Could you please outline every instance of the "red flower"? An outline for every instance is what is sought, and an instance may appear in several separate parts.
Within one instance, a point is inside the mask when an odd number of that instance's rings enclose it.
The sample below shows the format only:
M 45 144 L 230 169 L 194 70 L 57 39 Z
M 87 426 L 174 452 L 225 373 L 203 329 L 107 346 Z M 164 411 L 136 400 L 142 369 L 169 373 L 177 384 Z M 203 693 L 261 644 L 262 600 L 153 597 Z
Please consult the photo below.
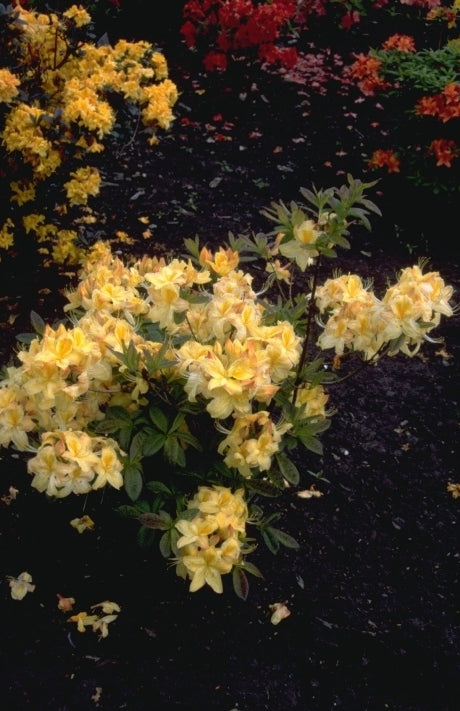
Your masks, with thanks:
M 220 71 L 225 71 L 227 68 L 227 58 L 225 54 L 218 52 L 211 51 L 204 57 L 203 62 L 204 67 L 207 72 Z
M 356 11 L 350 11 L 346 12 L 344 16 L 342 17 L 341 22 L 342 27 L 346 29 L 350 29 L 354 24 L 358 24 L 360 21 L 360 12 Z

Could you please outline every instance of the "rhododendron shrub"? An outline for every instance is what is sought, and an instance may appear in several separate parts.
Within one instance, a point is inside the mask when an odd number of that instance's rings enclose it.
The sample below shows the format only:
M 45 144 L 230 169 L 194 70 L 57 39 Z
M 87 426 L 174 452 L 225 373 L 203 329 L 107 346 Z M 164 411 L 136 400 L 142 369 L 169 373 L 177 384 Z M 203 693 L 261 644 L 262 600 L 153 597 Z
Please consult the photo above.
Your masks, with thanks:
M 62 13 L 51 12 L 43 13 L 26 10 L 17 2 L 14 7 L 0 7 L 0 122 L 2 169 L 1 177 L 2 203 L 0 209 L 0 249 L 11 250 L 21 240 L 34 241 L 57 262 L 78 262 L 78 225 L 92 222 L 86 208 L 103 187 L 96 160 L 115 131 L 121 148 L 123 132 L 132 131 L 139 121 L 149 146 L 158 143 L 158 131 L 168 129 L 173 119 L 172 109 L 177 99 L 177 87 L 168 77 L 168 69 L 164 56 L 147 42 L 118 41 L 115 46 L 102 42 L 95 43 L 91 30 L 91 17 L 82 6 L 71 6 Z
M 236 593 L 244 598 L 248 589 L 247 573 L 261 574 L 248 558 L 259 536 L 275 554 L 281 546 L 296 547 L 298 542 L 275 525 L 279 513 L 264 513 L 263 498 L 281 496 L 287 487 L 301 486 L 303 476 L 295 462 L 299 447 L 307 451 L 301 459 L 322 453 L 321 435 L 330 425 L 329 397 L 343 359 L 355 357 L 365 365 L 399 353 L 412 357 L 444 316 L 452 316 L 452 290 L 437 272 L 427 272 L 422 264 L 404 270 L 381 297 L 356 274 L 336 275 L 319 284 L 320 263 L 337 255 L 337 249 L 349 247 L 348 234 L 354 222 L 370 228 L 368 214 L 380 211 L 364 194 L 368 186 L 349 177 L 347 185 L 325 190 L 301 190 L 304 203 L 273 203 L 264 213 L 274 226 L 270 233 L 230 238 L 216 250 L 200 244 L 199 237 L 185 242 L 187 254 L 168 260 L 151 254 L 124 262 L 102 241 L 89 248 L 75 287 L 68 290 L 69 324 L 46 325 L 36 313 L 32 319 L 35 329 L 0 381 L 0 445 L 24 453 L 33 488 L 55 500 L 107 488 L 121 513 L 139 522 L 139 542 L 146 546 L 158 538 L 161 554 L 175 562 L 177 573 L 189 582 L 192 593 L 208 584 L 217 594 L 223 591 L 222 575 L 231 574 Z M 333 368 L 327 367 L 322 353 L 329 354 Z M 76 519 L 75 526 L 95 523 Z
M 180 32 L 187 47 L 198 54 L 207 72 L 223 72 L 237 59 L 263 66 L 292 68 L 297 62 L 304 45 L 304 38 L 317 41 L 317 33 L 321 32 L 324 37 L 331 37 L 331 31 L 338 30 L 342 40 L 344 31 L 361 43 L 362 23 L 365 19 L 368 27 L 372 27 L 383 12 L 390 13 L 393 22 L 395 15 L 405 17 L 409 6 L 430 10 L 434 18 L 452 22 L 451 11 L 445 13 L 440 0 L 415 0 L 411 2 L 402 0 L 390 3 L 385 0 L 277 0 L 188 0 L 183 6 Z M 313 26 L 314 32 L 310 38 L 309 32 Z

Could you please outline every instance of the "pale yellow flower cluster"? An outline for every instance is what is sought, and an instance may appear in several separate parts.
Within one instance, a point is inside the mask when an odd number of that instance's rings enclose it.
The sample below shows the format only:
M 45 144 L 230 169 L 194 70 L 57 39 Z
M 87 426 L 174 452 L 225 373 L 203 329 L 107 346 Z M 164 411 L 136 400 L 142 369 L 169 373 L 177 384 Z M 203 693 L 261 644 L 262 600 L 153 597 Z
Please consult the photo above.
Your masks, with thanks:
M 214 419 L 225 419 L 231 416 L 246 416 L 252 413 L 254 403 L 269 404 L 278 390 L 281 383 L 293 373 L 300 356 L 300 339 L 289 322 L 281 321 L 271 326 L 263 325 L 264 310 L 252 289 L 252 276 L 228 267 L 234 263 L 232 255 L 221 253 L 213 257 L 208 254 L 201 262 L 208 264 L 214 272 L 222 273 L 212 285 L 212 298 L 198 303 L 191 303 L 187 312 L 187 322 L 182 325 L 183 329 L 190 328 L 193 337 L 177 349 L 179 373 L 186 378 L 185 390 L 191 403 L 203 398 L 208 401 L 206 409 Z
M 292 426 L 289 422 L 276 426 L 272 420 L 268 411 L 260 411 L 256 413 L 236 417 L 232 429 L 218 447 L 218 453 L 226 455 L 224 461 L 229 468 L 236 468 L 245 478 L 251 478 L 251 469 L 257 469 L 261 471 L 268 471 L 271 465 L 272 457 L 279 449 L 279 445 L 284 435 Z
M 222 593 L 223 587 L 221 575 L 230 573 L 234 565 L 240 563 L 244 550 L 242 540 L 245 535 L 245 527 L 248 515 L 247 506 L 243 496 L 243 489 L 239 489 L 233 493 L 229 488 L 221 486 L 201 486 L 195 495 L 188 503 L 188 509 L 197 509 L 197 514 L 192 518 L 179 518 L 176 524 L 177 530 L 182 534 L 177 543 L 179 555 L 176 561 L 178 576 L 191 579 L 190 588 L 191 593 L 198 590 L 207 584 L 217 593 Z
M 0 383 L 0 446 L 12 445 L 23 451 L 31 448 L 30 433 L 63 430 L 84 430 L 90 422 L 104 418 L 103 410 L 107 406 L 117 404 L 130 408 L 139 406 L 140 392 L 148 390 L 145 382 L 130 382 L 123 389 L 116 381 L 116 372 L 119 368 L 119 361 L 113 351 L 120 352 L 132 342 L 144 347 L 144 339 L 135 332 L 134 326 L 120 314 L 132 319 L 132 314 L 149 308 L 132 290 L 116 284 L 117 278 L 133 279 L 133 273 L 121 266 L 118 273 L 103 266 L 82 284 L 78 296 L 73 295 L 74 306 L 84 304 L 87 311 L 73 328 L 66 328 L 62 323 L 55 329 L 47 325 L 42 335 L 34 339 L 26 350 L 21 350 L 18 354 L 21 366 L 7 368 L 7 377 Z
M 323 386 L 321 385 L 312 386 L 310 383 L 306 383 L 297 390 L 295 405 L 302 413 L 302 418 L 309 418 L 322 419 L 327 416 L 326 405 L 329 399 L 329 395 L 325 393 Z
M 245 476 L 250 476 L 252 469 L 269 470 L 271 459 L 289 425 L 276 425 L 266 410 L 256 412 L 261 403 L 269 404 L 285 379 L 292 375 L 300 356 L 300 340 L 290 323 L 283 321 L 267 327 L 263 323 L 263 309 L 257 302 L 249 274 L 222 267 L 225 276 L 212 275 L 208 269 L 196 269 L 190 261 L 175 259 L 167 264 L 162 260 L 144 258 L 127 267 L 100 242 L 90 252 L 76 290 L 69 293 L 65 311 L 80 312 L 70 329 L 61 323 L 58 327 L 45 326 L 43 333 L 17 354 L 22 365 L 7 369 L 7 376 L 0 385 L 0 446 L 12 445 L 23 451 L 32 448 L 31 436 L 58 431 L 84 431 L 89 423 L 104 419 L 106 408 L 118 405 L 132 412 L 147 403 L 145 396 L 157 376 L 180 382 L 190 402 L 201 401 L 211 417 L 220 421 L 233 416 L 233 425 L 219 449 L 230 466 L 234 466 Z M 174 349 L 173 342 L 165 355 L 172 365 L 160 373 L 146 374 L 146 358 L 157 355 L 165 340 L 178 337 L 179 346 Z M 147 340 L 137 331 L 142 321 L 158 324 L 165 334 L 161 342 Z M 118 357 L 130 345 L 140 358 L 137 372 L 129 371 Z M 227 255 L 232 265 L 236 263 L 234 255 Z
M 452 287 L 446 285 L 437 271 L 424 274 L 420 265 L 402 270 L 397 283 L 388 289 L 381 301 L 365 286 L 359 276 L 346 275 L 326 281 L 316 292 L 316 302 L 321 313 L 327 313 L 329 317 L 318 340 L 318 344 L 322 349 L 334 348 L 337 355 L 342 355 L 346 350 L 362 352 L 366 360 L 377 357 L 387 345 L 390 356 L 400 352 L 412 357 L 417 353 L 426 335 L 439 324 L 441 315 L 452 316 L 454 311 L 449 302 L 453 293 Z
M 32 486 L 40 492 L 44 492 L 51 497 L 62 498 L 71 494 L 86 494 L 93 490 L 104 487 L 108 484 L 119 490 L 123 484 L 122 465 L 121 459 L 123 454 L 115 440 L 105 437 L 93 437 L 82 431 L 58 430 L 53 432 L 47 432 L 41 436 L 41 443 L 35 456 L 28 461 L 28 472 L 33 475 Z

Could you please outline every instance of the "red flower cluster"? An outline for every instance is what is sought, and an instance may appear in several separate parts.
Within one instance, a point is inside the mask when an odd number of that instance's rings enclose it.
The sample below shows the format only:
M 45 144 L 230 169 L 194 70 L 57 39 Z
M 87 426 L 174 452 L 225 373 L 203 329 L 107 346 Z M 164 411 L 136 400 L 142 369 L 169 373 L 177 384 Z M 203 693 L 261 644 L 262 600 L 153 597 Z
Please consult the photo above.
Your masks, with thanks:
M 239 52 L 249 49 L 256 49 L 258 60 L 273 64 L 278 63 L 288 68 L 292 68 L 296 64 L 298 56 L 294 48 L 277 46 L 288 26 L 289 22 L 299 22 L 304 19 L 300 17 L 296 0 L 274 0 L 269 3 L 258 3 L 252 0 L 190 0 L 185 5 L 183 11 L 184 23 L 181 28 L 181 33 L 188 48 L 196 48 L 201 39 L 209 49 L 203 60 L 206 71 L 226 70 L 228 61 L 228 55 L 233 52 Z
M 416 114 L 423 116 L 432 116 L 440 119 L 444 123 L 454 118 L 460 117 L 460 84 L 451 82 L 444 87 L 443 91 L 435 95 L 422 97 L 417 103 L 415 107 Z

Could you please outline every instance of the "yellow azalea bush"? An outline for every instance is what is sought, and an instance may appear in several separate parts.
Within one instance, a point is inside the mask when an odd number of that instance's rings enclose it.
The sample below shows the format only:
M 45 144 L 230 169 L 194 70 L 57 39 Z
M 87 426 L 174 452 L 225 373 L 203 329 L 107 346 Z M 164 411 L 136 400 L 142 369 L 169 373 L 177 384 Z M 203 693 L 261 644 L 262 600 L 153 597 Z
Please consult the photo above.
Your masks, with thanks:
M 281 495 L 287 486 L 299 486 L 302 477 L 294 461 L 299 446 L 315 454 L 323 452 L 319 436 L 330 424 L 329 394 L 342 358 L 355 354 L 365 364 L 377 362 L 384 354 L 413 356 L 444 317 L 453 315 L 452 290 L 437 272 L 426 271 L 424 262 L 405 269 L 380 299 L 356 274 L 335 275 L 320 285 L 318 278 L 321 261 L 336 256 L 338 247 L 347 248 L 349 229 L 355 222 L 370 227 L 368 213 L 380 211 L 364 194 L 368 185 L 349 177 L 347 185 L 323 190 L 300 189 L 306 203 L 274 204 L 264 212 L 275 228 L 267 234 L 234 237 L 215 250 L 199 244 L 199 239 L 185 241 L 187 254 L 168 260 L 151 254 L 123 261 L 102 241 L 90 248 L 79 274 L 79 283 L 67 292 L 69 321 L 49 326 L 34 312 L 31 319 L 36 331 L 16 354 L 16 363 L 6 366 L 0 386 L 0 445 L 25 453 L 32 487 L 55 500 L 109 488 L 121 513 L 139 521 L 139 544 L 148 545 L 159 535 L 160 552 L 175 563 L 178 575 L 189 581 L 192 593 L 207 584 L 218 594 L 223 591 L 222 576 L 231 573 L 236 594 L 246 598 L 248 586 L 246 573 L 261 574 L 248 559 L 259 535 L 274 554 L 280 546 L 297 547 L 295 539 L 274 525 L 279 514 L 264 514 L 261 498 Z M 326 368 L 321 353 L 329 351 L 335 369 Z M 82 531 L 81 519 L 71 523 Z M 119 503 L 124 492 L 129 503 Z M 243 263 L 258 269 L 244 270 Z
M 2 157 L 0 225 L 0 248 L 9 252 L 23 242 L 30 252 L 35 244 L 56 262 L 78 263 L 81 251 L 78 244 L 78 223 L 90 218 L 82 212 L 103 187 L 102 179 L 95 161 L 112 135 L 116 135 L 120 145 L 125 131 L 136 131 L 137 123 L 141 126 L 149 145 L 158 143 L 157 131 L 169 129 L 174 117 L 172 111 L 178 96 L 176 85 L 169 79 L 166 58 L 148 42 L 119 40 L 114 46 L 102 41 L 95 43 L 91 28 L 91 17 L 82 6 L 73 5 L 63 12 L 40 12 L 24 9 L 17 0 L 11 7 L 0 6 L 0 153 Z

